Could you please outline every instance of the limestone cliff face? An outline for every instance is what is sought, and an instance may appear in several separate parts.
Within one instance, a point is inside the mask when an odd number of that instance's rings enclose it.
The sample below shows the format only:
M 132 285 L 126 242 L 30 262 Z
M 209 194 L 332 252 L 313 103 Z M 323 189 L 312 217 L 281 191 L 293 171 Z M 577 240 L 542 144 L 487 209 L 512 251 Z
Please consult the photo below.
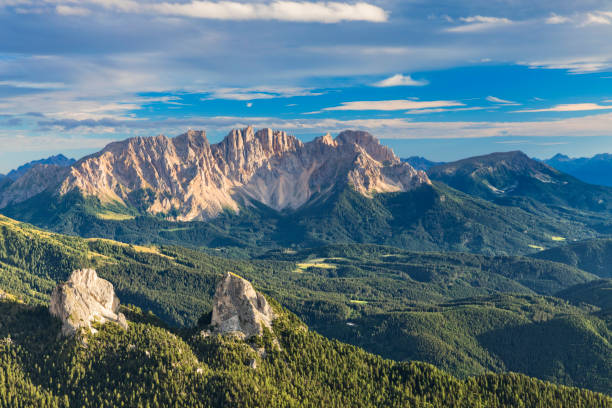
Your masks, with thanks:
M 75 270 L 66 282 L 59 284 L 52 292 L 49 310 L 51 314 L 59 318 L 62 322 L 62 335 L 67 336 L 73 335 L 81 329 L 88 329 L 95 333 L 92 322 L 104 323 L 108 321 L 115 322 L 127 329 L 127 323 L 123 314 L 119 313 L 119 300 L 114 291 L 113 285 L 109 282 L 98 277 L 94 269 Z
M 243 338 L 248 338 L 254 336 L 259 336 L 263 334 L 263 327 L 271 328 L 272 322 L 275 316 L 271 308 L 263 295 L 255 291 L 251 284 L 247 280 L 228 272 L 218 284 L 213 300 L 213 308 L 211 326 L 216 334 L 231 334 Z
M 337 186 L 347 184 L 362 194 L 369 196 L 373 193 L 379 193 L 410 190 L 422 184 L 431 183 L 424 172 L 418 172 L 395 156 L 390 149 L 382 145 L 372 136 L 365 132 L 344 131 L 334 141 L 329 134 L 304 144 L 291 153 L 280 155 L 270 159 L 267 166 L 262 166 L 243 187 L 236 190 L 237 193 L 258 201 L 278 210 L 287 209 L 296 209 L 308 202 L 316 194 L 327 192 Z
M 60 166 L 45 164 L 40 164 L 32 167 L 22 176 L 15 181 L 11 183 L 8 177 L 4 183 L 0 183 L 0 208 L 4 208 L 8 205 L 21 202 L 33 197 L 45 191 L 52 192 L 61 181 L 65 178 L 68 173 L 68 168 Z
M 363 195 L 396 191 L 406 191 L 430 182 L 425 172 L 418 172 L 407 163 L 402 163 L 389 148 L 382 145 L 368 132 L 344 131 L 335 140 L 328 134 L 305 144 L 282 131 L 263 129 L 256 132 L 249 128 L 231 131 L 221 143 L 210 145 L 203 131 L 190 131 L 173 139 L 162 136 L 130 139 L 110 144 L 100 152 L 80 160 L 69 168 L 50 172 L 40 187 L 31 187 L 25 195 L 0 193 L 0 209 L 10 203 L 20 202 L 53 185 L 56 193 L 62 195 L 75 190 L 98 197 L 102 202 L 117 202 L 136 207 L 150 213 L 173 213 L 178 220 L 208 219 L 227 209 L 238 211 L 240 206 L 257 201 L 277 210 L 297 209 L 318 194 L 328 191 L 337 186 L 349 185 Z

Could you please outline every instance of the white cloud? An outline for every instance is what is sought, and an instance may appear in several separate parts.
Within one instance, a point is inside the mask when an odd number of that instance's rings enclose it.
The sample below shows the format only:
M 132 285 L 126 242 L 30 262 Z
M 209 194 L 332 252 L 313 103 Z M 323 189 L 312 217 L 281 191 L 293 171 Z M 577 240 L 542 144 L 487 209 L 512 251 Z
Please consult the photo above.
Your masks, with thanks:
M 372 131 L 375 136 L 382 138 L 411 139 L 430 138 L 440 139 L 521 136 L 545 137 L 580 136 L 610 136 L 612 127 L 612 113 L 608 113 L 576 118 L 541 121 L 506 122 L 479 122 L 445 121 L 438 122 L 426 121 L 416 121 L 409 119 L 364 119 L 350 120 L 324 119 L 280 120 L 270 119 L 275 127 L 298 133 L 301 131 L 309 133 L 313 131 L 324 133 L 328 131 L 339 131 L 349 128 L 358 128 Z M 266 126 L 266 120 L 259 120 L 252 118 L 250 123 L 258 123 L 257 127 Z
M 546 24 L 562 24 L 567 23 L 572 21 L 569 17 L 558 15 L 554 13 L 550 13 L 552 14 L 545 20 Z
M 594 103 L 579 103 L 577 104 L 560 104 L 549 108 L 537 109 L 528 109 L 516 111 L 517 112 L 573 112 L 584 111 L 607 110 L 612 110 L 612 105 L 609 106 L 601 105 Z
M 248 20 L 269 20 L 298 22 L 337 23 L 345 21 L 362 21 L 379 23 L 388 21 L 389 13 L 381 7 L 362 1 L 354 3 L 331 1 L 295 1 L 279 0 L 264 2 L 214 1 L 206 1 L 194 0 L 186 2 L 140 2 L 132 0 L 33 0 L 29 1 L 21 0 L 0 0 L 0 6 L 21 6 L 24 12 L 29 13 L 39 12 L 50 4 L 57 4 L 55 11 L 61 15 L 88 15 L 92 10 L 81 6 L 87 5 L 91 7 L 127 13 L 142 13 L 202 19 L 243 21 Z
M 612 59 L 606 55 L 599 56 L 593 56 L 581 58 L 547 60 L 541 61 L 523 62 L 519 62 L 519 64 L 526 65 L 532 68 L 561 69 L 569 71 L 571 73 L 579 74 L 606 71 L 612 69 Z
M 128 122 L 125 126 L 129 125 L 129 131 L 139 134 L 157 134 L 161 132 L 172 135 L 181 133 L 187 128 L 201 128 L 224 133 L 233 128 L 251 125 L 257 128 L 268 127 L 285 130 L 295 134 L 311 134 L 315 132 L 338 132 L 349 128 L 369 130 L 376 136 L 380 138 L 411 139 L 431 138 L 436 139 L 524 136 L 536 137 L 591 136 L 609 136 L 612 128 L 612 112 L 576 118 L 571 118 L 541 121 L 483 122 L 453 121 L 416 121 L 406 118 L 386 118 L 341 120 L 329 118 L 319 119 L 285 119 L 269 117 L 237 117 L 231 116 L 184 118 L 171 118 L 166 121 L 152 123 L 138 121 Z M 78 135 L 84 134 L 85 127 L 72 129 Z M 105 128 L 91 129 L 92 134 L 105 132 Z M 116 128 L 113 132 L 117 134 Z
M 246 107 L 249 108 L 250 108 L 254 105 L 253 104 L 252 102 L 248 102 L 247 104 L 246 102 Z
M 237 88 L 221 88 L 210 91 L 201 91 L 210 95 L 201 99 L 204 100 L 208 100 L 219 99 L 245 101 L 261 99 L 288 98 L 298 96 L 316 96 L 324 94 L 316 91 L 314 93 L 312 89 L 297 87 L 281 87 L 259 86 L 261 87 Z
M 582 24 L 583 26 L 594 25 L 612 25 L 612 12 L 607 12 L 595 11 L 597 12 L 587 13 L 585 20 Z
M 0 0 L 0 6 L 26 6 L 32 4 L 32 0 Z
M 47 152 L 50 146 L 57 151 L 65 150 L 84 149 L 97 149 L 102 148 L 114 140 L 107 138 L 91 138 L 78 136 L 74 137 L 47 134 L 35 135 L 11 132 L 6 134 L 0 133 L 0 144 L 3 148 L 1 153 L 22 153 L 26 151 L 40 151 Z
M 129 0 L 83 0 L 83 2 L 88 2 L 99 6 L 104 8 L 111 9 L 124 12 L 137 12 L 143 9 L 144 5 L 139 4 L 137 1 Z
M 493 96 L 487 96 L 485 99 L 490 102 L 505 105 L 519 105 L 519 104 L 513 101 L 506 100 Z
M 65 86 L 63 83 L 53 82 L 39 82 L 17 81 L 0 81 L 0 86 L 5 86 L 17 88 L 42 89 L 57 89 L 62 88 Z
M 360 123 L 350 123 L 338 121 L 334 124 L 337 129 L 357 126 L 372 130 L 377 137 L 384 138 L 411 139 L 430 138 L 444 139 L 457 138 L 505 137 L 510 136 L 553 137 L 572 136 L 578 137 L 587 136 L 610 136 L 612 127 L 612 114 L 607 114 L 591 115 L 585 117 L 543 121 L 505 122 L 453 122 L 445 121 L 441 122 L 401 120 L 393 120 L 393 122 L 380 123 L 376 121 L 364 121 Z M 331 130 L 331 124 L 321 123 L 321 129 Z
M 415 80 L 409 75 L 396 74 L 390 77 L 380 81 L 373 84 L 373 86 L 378 87 L 384 87 L 407 86 L 423 86 L 428 84 L 428 81 L 424 80 Z
M 499 27 L 506 26 L 513 24 L 514 22 L 508 18 L 504 18 L 484 16 L 476 15 L 478 16 L 473 16 L 460 18 L 461 21 L 467 24 L 457 26 L 446 29 L 446 31 L 451 32 L 456 32 L 460 33 L 467 32 L 474 32 L 487 30 Z
M 76 7 L 65 5 L 58 5 L 57 4 L 56 9 L 57 14 L 61 15 L 72 16 L 82 16 L 90 14 L 90 10 L 86 8 L 80 7 Z
M 336 23 L 344 21 L 355 21 L 384 22 L 388 20 L 388 13 L 382 8 L 363 2 L 352 4 L 341 2 L 274 1 L 270 3 L 258 3 L 254 4 L 231 1 L 194 1 L 187 3 L 162 3 L 150 5 L 150 9 L 160 14 L 196 18 L 226 20 L 270 20 L 302 22 Z
M 404 113 L 412 115 L 418 115 L 438 113 L 449 112 L 472 111 L 478 110 L 489 109 L 482 107 L 467 107 L 463 108 L 435 108 L 423 109 L 411 110 Z
M 403 100 L 385 100 L 381 101 L 362 101 L 344 102 L 339 106 L 324 108 L 323 111 L 363 111 L 367 110 L 388 111 L 408 110 L 447 107 L 460 106 L 464 106 L 462 102 L 441 100 L 437 101 L 425 101 Z

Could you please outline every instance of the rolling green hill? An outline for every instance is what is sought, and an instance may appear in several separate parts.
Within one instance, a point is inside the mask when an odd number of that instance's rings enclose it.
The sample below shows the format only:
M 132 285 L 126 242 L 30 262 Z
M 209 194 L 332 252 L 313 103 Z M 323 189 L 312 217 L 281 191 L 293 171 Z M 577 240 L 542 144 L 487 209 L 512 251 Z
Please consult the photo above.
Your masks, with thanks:
M 612 279 L 603 279 L 573 286 L 557 293 L 556 296 L 563 299 L 579 304 L 581 303 L 594 305 L 601 308 L 603 313 L 612 313 Z
M 594 239 L 562 245 L 551 249 L 533 254 L 533 258 L 544 259 L 562 263 L 573 266 L 592 273 L 603 278 L 612 278 L 612 239 Z
M 103 239 L 84 239 L 51 233 L 5 218 L 0 218 L 0 288 L 29 304 L 45 304 L 55 283 L 65 279 L 73 269 L 89 266 L 96 267 L 100 276 L 111 281 L 122 301 L 151 311 L 172 327 L 192 325 L 211 308 L 212 289 L 217 278 L 227 271 L 234 271 L 252 281 L 258 289 L 277 299 L 317 331 L 326 336 L 342 340 L 395 360 L 419 360 L 432 363 L 462 377 L 493 371 L 524 370 L 542 379 L 612 393 L 604 380 L 612 375 L 610 367 L 597 362 L 610 360 L 609 317 L 598 315 L 592 306 L 576 305 L 548 296 L 561 290 L 597 279 L 594 275 L 560 264 L 528 258 L 463 254 L 416 253 L 374 245 L 339 245 L 299 251 L 288 249 L 273 251 L 251 260 L 233 260 L 184 248 L 129 245 Z M 496 349 L 497 339 L 504 330 L 517 330 L 536 346 L 545 347 L 552 334 L 571 343 L 553 343 L 550 364 L 529 365 L 529 355 L 521 347 Z M 586 373 L 579 368 L 587 361 L 597 368 Z M 579 347 L 571 347 L 573 339 L 582 339 Z

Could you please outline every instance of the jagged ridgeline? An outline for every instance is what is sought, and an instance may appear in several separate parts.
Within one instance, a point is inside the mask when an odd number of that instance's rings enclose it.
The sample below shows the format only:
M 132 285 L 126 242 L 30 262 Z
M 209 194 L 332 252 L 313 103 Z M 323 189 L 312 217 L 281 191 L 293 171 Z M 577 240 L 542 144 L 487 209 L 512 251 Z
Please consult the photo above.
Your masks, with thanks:
M 161 406 L 190 407 L 322 407 L 373 407 L 390 406 L 443 407 L 510 406 L 539 407 L 545 406 L 608 407 L 612 402 L 610 397 L 589 391 L 553 385 L 518 374 L 488 375 L 459 380 L 442 371 L 424 363 L 396 363 L 310 332 L 297 318 L 274 301 L 256 293 L 248 282 L 235 274 L 227 274 L 218 286 L 210 320 L 203 318 L 199 327 L 173 332 L 157 321 L 134 308 L 123 308 L 130 321 L 118 325 L 111 320 L 102 325 L 102 317 L 118 304 L 108 282 L 98 278 L 94 271 L 75 271 L 67 283 L 54 292 L 52 311 L 63 320 L 54 319 L 45 307 L 34 307 L 10 300 L 0 300 L 0 407 L 114 407 L 119 406 L 142 407 Z M 82 303 L 77 305 L 63 294 L 69 288 Z M 75 331 L 60 330 L 61 323 L 75 329 L 74 322 L 79 322 Z M 75 320 L 76 307 L 91 314 L 82 314 Z M 66 307 L 72 314 L 56 313 Z
M 344 131 L 335 138 L 326 135 L 305 143 L 281 131 L 246 129 L 232 131 L 218 144 L 210 144 L 203 131 L 191 131 L 173 138 L 163 136 L 134 138 L 110 144 L 101 151 L 69 165 L 41 164 L 34 166 L 15 180 L 7 178 L 0 184 L 0 211 L 7 216 L 60 232 L 89 237 L 101 237 L 139 244 L 174 244 L 193 247 L 229 248 L 238 253 L 260 253 L 264 250 L 281 247 L 310 247 L 339 242 L 373 243 L 391 245 L 413 250 L 447 250 L 502 254 L 528 253 L 554 245 L 557 238 L 570 240 L 590 238 L 612 230 L 608 216 L 601 213 L 611 210 L 612 190 L 579 183 L 565 184 L 567 180 L 546 166 L 523 157 L 509 170 L 500 164 L 494 178 L 480 176 L 481 163 L 477 162 L 477 170 L 451 167 L 451 178 L 439 177 L 463 193 L 440 182 L 432 183 L 427 174 L 400 160 L 392 151 L 367 132 Z M 525 181 L 516 192 L 520 197 L 509 194 L 512 177 Z M 577 196 L 554 198 L 576 187 L 586 201 Z
M 94 267 L 101 278 L 112 282 L 121 301 L 154 313 L 169 327 L 190 327 L 211 311 L 215 286 L 221 273 L 233 271 L 253 282 L 258 289 L 277 300 L 320 334 L 359 346 L 389 359 L 427 361 L 460 378 L 491 372 L 517 371 L 545 380 L 610 393 L 610 354 L 609 308 L 587 296 L 583 286 L 599 281 L 597 276 L 563 264 L 521 257 L 499 257 L 454 253 L 415 253 L 394 248 L 371 245 L 338 245 L 300 251 L 274 251 L 249 261 L 229 259 L 183 248 L 130 245 L 103 239 L 85 239 L 51 233 L 0 216 L 0 289 L 27 304 L 46 305 L 55 286 L 68 279 L 73 270 Z M 553 296 L 560 292 L 569 302 Z

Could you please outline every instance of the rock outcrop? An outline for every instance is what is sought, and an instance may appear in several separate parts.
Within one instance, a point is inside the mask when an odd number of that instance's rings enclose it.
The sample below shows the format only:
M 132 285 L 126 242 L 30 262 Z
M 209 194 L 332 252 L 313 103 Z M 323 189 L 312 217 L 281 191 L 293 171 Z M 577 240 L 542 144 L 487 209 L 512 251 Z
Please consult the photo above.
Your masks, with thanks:
M 430 182 L 426 174 L 401 161 L 392 151 L 367 132 L 347 131 L 341 133 L 334 139 L 328 134 L 305 144 L 285 132 L 263 129 L 256 132 L 250 127 L 240 130 L 233 130 L 219 143 L 210 145 L 203 131 L 190 131 L 174 138 L 163 136 L 133 138 L 109 144 L 101 151 L 82 159 L 68 168 L 46 169 L 44 176 L 33 171 L 0 192 L 0 208 L 23 201 L 42 191 L 51 191 L 60 196 L 76 190 L 87 196 L 95 196 L 103 203 L 120 203 L 154 214 L 171 214 L 178 221 L 202 220 L 214 217 L 227 209 L 234 211 L 257 202 L 277 210 L 297 209 L 316 197 L 338 187 L 349 186 L 368 197 L 375 193 L 407 191 Z
M 235 335 L 244 339 L 262 335 L 264 327 L 270 328 L 275 316 L 270 306 L 263 295 L 255 291 L 251 284 L 246 280 L 232 273 L 228 272 L 218 284 L 213 300 L 213 307 L 211 325 L 214 333 Z
M 82 329 L 91 330 L 94 334 L 96 330 L 91 326 L 93 322 L 105 323 L 109 321 L 114 322 L 127 329 L 127 322 L 124 315 L 118 312 L 119 308 L 119 300 L 114 291 L 113 285 L 109 282 L 98 277 L 95 270 L 91 269 L 74 270 L 67 282 L 59 284 L 52 292 L 49 310 L 51 314 L 59 318 L 62 322 L 62 335 L 69 336 L 74 334 Z

